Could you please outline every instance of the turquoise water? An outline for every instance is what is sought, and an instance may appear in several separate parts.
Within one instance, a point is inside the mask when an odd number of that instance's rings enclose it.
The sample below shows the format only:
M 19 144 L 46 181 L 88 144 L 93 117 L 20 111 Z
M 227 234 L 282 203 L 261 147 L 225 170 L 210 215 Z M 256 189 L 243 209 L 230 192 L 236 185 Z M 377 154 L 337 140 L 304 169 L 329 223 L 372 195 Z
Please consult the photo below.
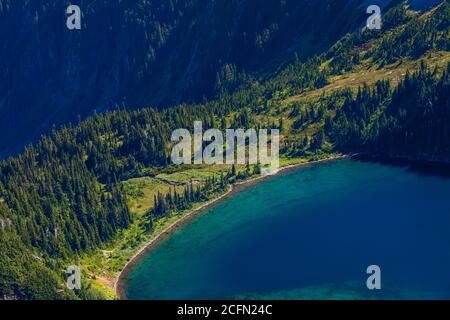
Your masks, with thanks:
M 210 209 L 176 232 L 141 260 L 131 271 L 127 282 L 126 297 L 130 299 L 371 299 L 450 299 L 450 177 L 431 175 L 405 167 L 369 162 L 362 162 L 348 159 L 315 165 L 269 179 L 240 193 Z M 382 290 L 369 291 L 366 286 L 367 266 L 380 265 Z

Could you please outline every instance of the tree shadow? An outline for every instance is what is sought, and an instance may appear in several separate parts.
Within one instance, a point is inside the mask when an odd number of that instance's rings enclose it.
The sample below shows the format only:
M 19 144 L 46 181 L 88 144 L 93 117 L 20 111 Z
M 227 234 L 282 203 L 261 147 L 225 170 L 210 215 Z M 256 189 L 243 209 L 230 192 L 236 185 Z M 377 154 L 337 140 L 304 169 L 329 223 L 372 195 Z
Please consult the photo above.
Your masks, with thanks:
M 450 163 L 434 161 L 418 160 L 413 160 L 406 158 L 393 158 L 382 156 L 378 156 L 366 154 L 360 154 L 358 155 L 352 156 L 352 159 L 358 161 L 363 162 L 382 163 L 380 164 L 396 167 L 406 168 L 406 170 L 422 176 L 429 176 L 445 178 L 450 178 Z

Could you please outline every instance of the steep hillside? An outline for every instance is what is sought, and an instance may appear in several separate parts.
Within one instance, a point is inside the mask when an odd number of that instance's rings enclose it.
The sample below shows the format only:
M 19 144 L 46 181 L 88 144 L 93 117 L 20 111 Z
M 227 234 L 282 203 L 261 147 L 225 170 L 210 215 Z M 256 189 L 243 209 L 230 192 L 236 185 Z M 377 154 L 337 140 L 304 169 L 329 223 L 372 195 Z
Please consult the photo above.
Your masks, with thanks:
M 78 118 L 117 107 L 133 108 L 152 105 L 159 108 L 186 102 L 200 102 L 215 95 L 222 90 L 233 90 L 251 77 L 267 76 L 292 59 L 295 53 L 302 59 L 324 51 L 343 35 L 363 25 L 367 16 L 361 0 L 283 0 L 260 1 L 256 0 L 195 0 L 191 1 L 183 0 L 78 1 L 83 14 L 81 31 L 66 30 L 65 2 L 57 0 L 27 1 L 23 0 L 0 0 L 0 27 L 3 31 L 0 38 L 0 152 L 20 151 L 25 143 L 36 139 L 43 133 L 48 133 L 53 124 L 77 123 Z M 381 0 L 374 3 L 386 4 L 391 1 Z

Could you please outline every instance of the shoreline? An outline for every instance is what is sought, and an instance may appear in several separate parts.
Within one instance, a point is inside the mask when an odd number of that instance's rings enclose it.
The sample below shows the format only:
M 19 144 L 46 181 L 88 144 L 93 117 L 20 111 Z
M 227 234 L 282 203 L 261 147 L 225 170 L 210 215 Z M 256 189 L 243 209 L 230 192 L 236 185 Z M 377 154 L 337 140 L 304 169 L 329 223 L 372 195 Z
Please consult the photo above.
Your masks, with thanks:
M 279 169 L 277 173 L 273 175 L 259 176 L 238 182 L 230 186 L 229 190 L 223 194 L 192 210 L 178 219 L 159 233 L 152 239 L 147 242 L 133 255 L 114 279 L 114 290 L 118 299 L 121 300 L 126 300 L 125 293 L 125 283 L 131 270 L 140 260 L 143 256 L 157 246 L 160 242 L 168 237 L 179 228 L 184 226 L 197 216 L 205 211 L 240 192 L 248 188 L 268 179 L 297 170 L 297 169 L 311 165 L 352 157 L 352 155 L 340 155 L 313 161 L 289 165 L 288 165 Z

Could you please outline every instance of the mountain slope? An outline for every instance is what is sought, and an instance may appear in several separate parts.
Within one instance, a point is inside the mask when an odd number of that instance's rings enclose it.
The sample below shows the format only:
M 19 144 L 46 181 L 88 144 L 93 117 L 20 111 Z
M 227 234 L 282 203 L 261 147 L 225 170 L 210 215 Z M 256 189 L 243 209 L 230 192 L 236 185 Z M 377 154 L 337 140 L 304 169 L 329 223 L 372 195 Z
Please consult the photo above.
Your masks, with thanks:
M 302 59 L 324 51 L 343 35 L 362 25 L 366 18 L 365 9 L 361 7 L 362 0 L 283 0 L 258 1 L 254 0 L 190 0 L 78 1 L 83 14 L 81 31 L 68 31 L 65 25 L 65 3 L 57 0 L 29 1 L 0 0 L 0 28 L 7 31 L 0 35 L 0 150 L 4 155 L 22 150 L 23 145 L 38 138 L 42 133 L 48 133 L 52 126 L 78 121 L 78 115 L 84 118 L 95 111 L 99 112 L 118 107 L 133 108 L 152 105 L 162 107 L 185 102 L 198 102 L 213 97 L 221 90 L 233 90 L 248 78 L 269 75 L 292 59 L 294 52 Z M 382 5 L 390 1 L 377 1 Z
M 255 127 L 280 128 L 282 134 L 281 153 L 286 161 L 296 161 L 295 157 L 302 157 L 301 161 L 323 157 L 335 152 L 351 152 L 360 151 L 442 160 L 450 160 L 449 135 L 450 107 L 448 103 L 450 42 L 449 33 L 450 4 L 446 0 L 442 5 L 423 14 L 414 13 L 401 6 L 393 8 L 385 17 L 386 30 L 377 31 L 360 31 L 347 35 L 338 41 L 326 52 L 303 62 L 298 58 L 265 81 L 250 81 L 236 91 L 222 93 L 219 99 L 196 105 L 183 105 L 161 111 L 149 108 L 132 111 L 121 110 L 91 117 L 73 126 L 67 126 L 45 137 L 16 157 L 0 162 L 0 295 L 16 298 L 87 298 L 100 297 L 88 286 L 75 293 L 66 290 L 61 272 L 69 265 L 80 262 L 80 257 L 93 256 L 100 260 L 92 262 L 84 269 L 91 277 L 86 283 L 98 283 L 99 276 L 113 274 L 123 266 L 134 250 L 164 218 L 171 219 L 172 213 L 187 210 L 195 203 L 209 199 L 226 190 L 228 184 L 257 172 L 257 168 L 206 168 L 170 166 L 171 132 L 177 128 L 191 128 L 195 120 L 203 121 L 204 127 L 231 128 Z M 150 194 L 154 196 L 153 202 L 147 200 L 144 207 L 132 202 Z M 108 244 L 115 248 L 110 256 L 97 250 Z M 150 185 L 139 186 L 141 177 L 150 180 Z M 187 181 L 194 177 L 201 182 L 195 186 Z M 171 185 L 169 181 L 182 181 L 181 185 Z

